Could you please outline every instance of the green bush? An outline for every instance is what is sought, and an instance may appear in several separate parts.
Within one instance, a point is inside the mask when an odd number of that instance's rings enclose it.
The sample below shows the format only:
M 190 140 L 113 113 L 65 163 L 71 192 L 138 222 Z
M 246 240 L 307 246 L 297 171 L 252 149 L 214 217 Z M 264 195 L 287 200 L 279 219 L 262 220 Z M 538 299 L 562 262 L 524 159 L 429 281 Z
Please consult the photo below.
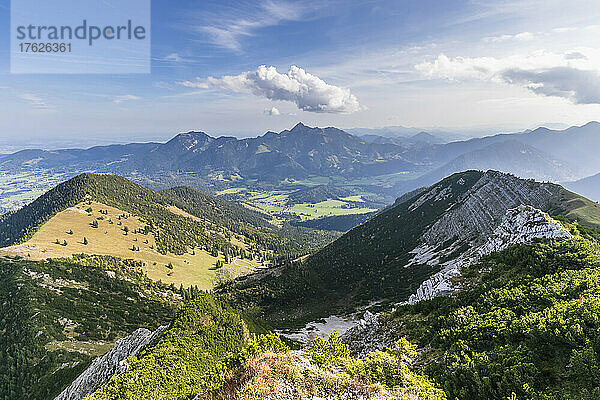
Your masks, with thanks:
M 399 308 L 391 317 L 412 340 L 428 350 L 421 356 L 429 362 L 424 371 L 453 399 L 493 399 L 504 400 L 514 395 L 519 399 L 592 399 L 600 386 L 599 359 L 600 341 L 600 245 L 594 241 L 580 237 L 560 242 L 543 242 L 513 247 L 485 257 L 478 263 L 464 270 L 461 284 L 465 289 L 455 298 L 440 298 Z

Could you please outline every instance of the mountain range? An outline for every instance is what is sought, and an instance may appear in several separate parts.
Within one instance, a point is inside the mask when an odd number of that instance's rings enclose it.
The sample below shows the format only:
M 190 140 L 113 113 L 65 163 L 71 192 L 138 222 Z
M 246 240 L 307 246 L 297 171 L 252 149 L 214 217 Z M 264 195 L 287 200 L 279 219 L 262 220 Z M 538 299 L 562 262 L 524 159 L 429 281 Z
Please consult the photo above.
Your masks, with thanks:
M 597 202 L 600 202 L 600 174 L 598 174 L 573 182 L 567 183 L 566 187 L 591 199 Z
M 112 172 L 124 175 L 137 174 L 149 176 L 165 173 L 197 174 L 204 179 L 220 175 L 220 179 L 230 180 L 259 178 L 263 180 L 293 178 L 299 179 L 312 175 L 330 176 L 334 175 L 358 176 L 375 174 L 388 170 L 416 170 L 418 166 L 403 159 L 398 147 L 381 144 L 370 144 L 337 128 L 310 128 L 300 123 L 292 129 L 276 133 L 271 131 L 257 138 L 241 139 L 225 136 L 214 138 L 202 132 L 191 132 L 179 134 L 165 144 L 150 143 L 97 147 L 86 150 L 59 150 L 55 151 L 27 150 L 0 158 L 0 166 L 7 171 L 17 171 L 31 163 L 40 168 L 57 169 L 69 168 L 74 170 L 78 168 L 97 169 L 101 172 Z
M 179 134 L 166 143 L 142 143 L 93 147 L 89 149 L 41 150 L 25 150 L 13 154 L 0 156 L 0 169 L 6 174 L 36 173 L 50 175 L 60 173 L 74 174 L 87 171 L 116 173 L 153 187 L 162 188 L 180 184 L 188 184 L 207 190 L 216 190 L 242 184 L 277 186 L 314 177 L 326 177 L 337 180 L 337 185 L 358 185 L 368 190 L 393 197 L 426 184 L 431 184 L 450 173 L 471 169 L 494 169 L 516 174 L 521 177 L 560 182 L 576 180 L 600 172 L 600 162 L 592 150 L 599 145 L 600 123 L 592 122 L 582 126 L 559 131 L 540 128 L 522 133 L 499 135 L 445 143 L 437 136 L 422 132 L 416 134 L 409 140 L 396 140 L 380 136 L 355 136 L 335 128 L 311 128 L 301 124 L 279 133 L 270 132 L 255 138 L 240 139 L 225 136 L 214 138 L 202 132 L 191 132 Z M 376 183 L 381 176 L 387 176 L 385 184 Z

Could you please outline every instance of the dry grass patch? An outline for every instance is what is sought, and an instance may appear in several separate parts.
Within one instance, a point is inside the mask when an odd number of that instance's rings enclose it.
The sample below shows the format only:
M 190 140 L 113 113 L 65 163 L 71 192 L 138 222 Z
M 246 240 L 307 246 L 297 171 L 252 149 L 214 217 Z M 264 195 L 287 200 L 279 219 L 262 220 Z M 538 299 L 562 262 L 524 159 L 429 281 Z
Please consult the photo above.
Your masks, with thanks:
M 251 272 L 259 265 L 244 260 L 234 259 L 217 270 L 215 266 L 218 260 L 225 261 L 222 256 L 214 257 L 204 250 L 195 249 L 183 255 L 176 255 L 169 253 L 164 255 L 157 252 L 155 239 L 152 233 L 145 234 L 139 231 L 144 229 L 146 222 L 140 218 L 113 207 L 93 201 L 86 201 L 58 213 L 47 222 L 25 243 L 0 249 L 0 256 L 18 256 L 34 260 L 65 257 L 80 253 L 106 255 L 127 259 L 135 259 L 144 263 L 143 269 L 151 279 L 186 286 L 195 285 L 204 290 L 211 289 L 220 279 L 238 276 Z M 173 207 L 173 212 L 196 220 L 200 219 Z M 241 242 L 236 239 L 234 244 Z

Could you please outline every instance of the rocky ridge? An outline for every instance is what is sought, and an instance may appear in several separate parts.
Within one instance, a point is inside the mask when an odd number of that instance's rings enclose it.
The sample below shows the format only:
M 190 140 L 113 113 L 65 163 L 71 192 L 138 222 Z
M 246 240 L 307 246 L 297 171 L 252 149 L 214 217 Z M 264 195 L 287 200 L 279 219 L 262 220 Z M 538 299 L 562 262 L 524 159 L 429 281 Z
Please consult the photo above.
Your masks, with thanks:
M 413 304 L 419 301 L 442 295 L 450 295 L 453 290 L 451 279 L 459 275 L 461 268 L 474 262 L 482 256 L 505 249 L 511 245 L 527 243 L 537 239 L 566 239 L 572 236 L 558 221 L 553 220 L 547 213 L 528 205 L 521 205 L 507 211 L 502 221 L 482 245 L 477 245 L 481 237 L 471 243 L 470 249 L 454 259 L 441 263 L 442 256 L 434 251 L 419 252 L 415 257 L 421 263 L 425 262 L 430 265 L 440 265 L 442 269 L 420 285 L 415 294 L 410 296 L 408 303 Z M 431 250 L 429 245 L 424 249 Z M 455 249 L 454 245 L 451 250 Z M 448 254 L 447 250 L 444 254 Z
M 559 185 L 541 183 L 531 180 L 523 180 L 514 176 L 495 171 L 487 171 L 470 189 L 458 197 L 457 201 L 448 208 L 447 212 L 424 233 L 422 238 L 424 243 L 431 246 L 453 239 L 466 240 L 476 237 L 480 243 L 485 241 L 492 233 L 508 209 L 521 205 L 530 205 L 539 209 L 546 209 L 550 199 L 559 196 L 563 189 Z M 435 201 L 439 201 L 444 196 L 449 196 L 448 189 L 437 186 Z M 422 199 L 418 199 L 411 207 L 417 208 Z M 433 196 L 432 191 L 422 196 Z
M 441 263 L 442 256 L 436 252 L 433 246 L 425 245 L 417 251 L 412 262 L 417 263 L 430 263 L 434 265 L 440 265 L 442 269 L 420 285 L 417 291 L 408 299 L 407 304 L 412 304 L 438 296 L 451 295 L 455 289 L 452 284 L 452 278 L 459 276 L 462 268 L 476 261 L 482 256 L 505 249 L 511 245 L 527 243 L 537 239 L 548 239 L 561 240 L 573 237 L 559 222 L 551 218 L 547 213 L 528 205 L 521 205 L 506 211 L 500 223 L 487 238 L 483 244 L 476 245 L 482 240 L 474 241 L 472 247 L 458 257 Z M 392 346 L 395 338 L 392 326 L 387 326 L 386 321 L 376 314 L 367 311 L 354 327 L 346 331 L 343 335 L 344 341 L 349 344 L 352 351 L 356 356 L 363 358 L 371 351 Z
M 141 349 L 150 343 L 161 334 L 168 326 L 161 326 L 153 332 L 147 329 L 142 328 L 138 329 L 128 336 L 117 341 L 112 349 L 106 354 L 95 359 L 87 369 L 81 374 L 65 389 L 54 400 L 79 400 L 88 395 L 93 393 L 115 376 L 125 371 L 128 367 L 127 358 L 138 354 Z

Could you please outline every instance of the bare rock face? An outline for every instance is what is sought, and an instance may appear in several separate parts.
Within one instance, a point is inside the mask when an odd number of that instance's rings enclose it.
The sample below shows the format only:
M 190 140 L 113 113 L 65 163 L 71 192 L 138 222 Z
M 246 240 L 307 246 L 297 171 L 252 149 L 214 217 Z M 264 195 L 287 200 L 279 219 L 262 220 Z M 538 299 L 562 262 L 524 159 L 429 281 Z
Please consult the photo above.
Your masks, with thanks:
M 147 329 L 142 328 L 138 329 L 128 336 L 117 341 L 112 349 L 106 354 L 95 359 L 89 367 L 80 375 L 59 395 L 54 400 L 79 400 L 88 395 L 93 393 L 115 376 L 125 371 L 128 367 L 127 358 L 138 354 L 141 349 L 150 343 L 162 333 L 168 327 L 162 326 L 153 332 Z
M 539 209 L 547 209 L 549 200 L 559 195 L 561 188 L 555 185 L 520 179 L 514 176 L 494 171 L 487 171 L 476 184 L 461 196 L 455 204 L 437 221 L 433 224 L 423 236 L 424 244 L 435 245 L 451 239 L 465 240 L 478 239 L 482 242 L 492 234 L 505 215 L 506 210 L 514 208 L 520 205 L 530 205 Z
M 501 221 L 487 238 L 483 244 L 476 245 L 482 240 L 473 241 L 473 245 L 470 249 L 453 259 L 441 263 L 442 256 L 436 252 L 436 247 L 426 244 L 415 250 L 414 263 L 429 263 L 433 265 L 441 265 L 442 270 L 423 282 L 415 293 L 411 295 L 407 303 L 412 304 L 439 296 L 451 295 L 454 289 L 450 279 L 459 275 L 461 268 L 475 262 L 481 257 L 490 253 L 503 250 L 512 245 L 527 243 L 537 239 L 550 239 L 559 240 L 573 237 L 559 222 L 552 219 L 549 215 L 534 207 L 525 205 L 521 205 L 506 211 Z M 343 339 L 350 347 L 351 353 L 363 359 L 370 351 L 391 347 L 396 336 L 391 330 L 394 325 L 386 326 L 386 320 L 379 315 L 375 315 L 367 312 L 359 323 L 344 334 Z M 457 246 L 452 246 L 443 253 L 454 250 Z
M 387 348 L 392 348 L 397 337 L 397 326 L 382 319 L 379 314 L 374 314 L 368 311 L 366 311 L 361 319 L 356 326 L 345 332 L 342 336 L 342 340 L 348 345 L 351 352 L 354 356 L 362 359 L 366 358 L 369 353 L 376 350 L 383 350 Z
M 534 207 L 525 205 L 521 205 L 506 212 L 501 222 L 487 238 L 483 244 L 477 245 L 481 238 L 471 243 L 472 248 L 453 259 L 440 264 L 440 255 L 431 250 L 431 246 L 425 245 L 417 251 L 415 257 L 418 261 L 442 266 L 442 270 L 421 284 L 416 293 L 410 296 L 408 303 L 413 304 L 419 301 L 443 295 L 448 295 L 452 293 L 451 278 L 458 276 L 462 267 L 478 260 L 481 256 L 503 250 L 512 245 L 527 243 L 537 239 L 553 239 L 558 240 L 573 237 L 559 222 L 552 219 L 549 215 Z M 444 254 L 448 253 L 447 249 Z

